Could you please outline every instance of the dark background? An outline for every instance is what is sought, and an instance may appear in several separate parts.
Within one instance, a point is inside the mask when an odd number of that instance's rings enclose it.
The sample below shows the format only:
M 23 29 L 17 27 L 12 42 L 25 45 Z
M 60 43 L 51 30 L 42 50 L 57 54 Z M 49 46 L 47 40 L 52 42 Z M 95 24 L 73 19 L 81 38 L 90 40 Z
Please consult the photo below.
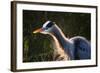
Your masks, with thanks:
M 48 61 L 52 61 L 53 53 L 52 45 L 51 43 L 51 39 L 50 41 L 51 37 L 48 35 L 44 35 L 39 33 L 37 34 L 33 34 L 32 32 L 37 29 L 41 27 L 42 27 L 43 24 L 48 20 L 50 20 L 54 22 L 59 26 L 66 36 L 68 38 L 70 38 L 76 36 L 82 36 L 89 40 L 90 42 L 91 40 L 91 27 L 90 22 L 91 22 L 90 18 L 91 20 L 91 15 L 88 13 L 79 13 L 63 12 L 59 12 L 43 11 L 35 11 L 27 10 L 23 10 L 23 62 L 33 62 Z

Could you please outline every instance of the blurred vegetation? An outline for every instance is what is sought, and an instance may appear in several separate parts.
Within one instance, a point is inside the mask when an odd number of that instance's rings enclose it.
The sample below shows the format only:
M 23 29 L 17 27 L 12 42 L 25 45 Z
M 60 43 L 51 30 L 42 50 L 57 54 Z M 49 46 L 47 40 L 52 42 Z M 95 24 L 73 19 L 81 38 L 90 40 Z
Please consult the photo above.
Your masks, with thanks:
M 59 12 L 39 11 L 23 10 L 23 62 L 33 62 L 48 61 L 52 61 L 53 55 L 53 50 L 51 42 L 51 37 L 48 35 L 44 35 L 39 33 L 37 34 L 33 34 L 32 32 L 37 29 L 41 27 L 42 27 L 43 23 L 44 23 L 48 20 L 54 21 L 61 29 L 64 33 L 66 36 L 66 37 L 70 38 L 74 36 L 81 36 L 85 37 L 89 40 L 91 40 L 90 35 L 91 37 L 91 24 L 90 26 L 91 19 L 91 15 L 88 13 L 79 13 L 63 12 Z

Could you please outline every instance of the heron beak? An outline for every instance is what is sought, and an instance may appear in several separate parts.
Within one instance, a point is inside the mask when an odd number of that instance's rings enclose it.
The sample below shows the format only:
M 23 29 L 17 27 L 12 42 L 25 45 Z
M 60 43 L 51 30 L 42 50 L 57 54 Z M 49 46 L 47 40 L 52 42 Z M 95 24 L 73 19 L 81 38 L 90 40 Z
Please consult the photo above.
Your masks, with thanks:
M 39 33 L 43 31 L 43 29 L 42 28 L 38 28 L 40 29 L 36 29 L 36 30 L 32 32 L 35 33 Z

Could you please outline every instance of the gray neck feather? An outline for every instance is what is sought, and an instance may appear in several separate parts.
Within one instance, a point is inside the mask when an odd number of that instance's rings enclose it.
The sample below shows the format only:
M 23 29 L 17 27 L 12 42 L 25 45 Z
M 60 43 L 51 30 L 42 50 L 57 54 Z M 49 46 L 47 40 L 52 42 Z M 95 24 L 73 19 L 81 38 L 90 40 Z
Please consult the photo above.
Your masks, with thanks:
M 71 54 L 71 45 L 72 47 L 70 40 L 69 42 L 69 38 L 68 40 L 63 33 L 57 25 L 54 25 L 51 29 L 50 33 L 51 33 L 56 37 L 58 41 L 61 46 L 62 48 L 63 46 L 63 48 L 68 55 L 69 53 L 69 56 L 73 56 Z
M 51 32 L 57 39 L 61 45 L 61 46 L 65 48 L 65 47 L 68 48 L 70 48 L 65 46 L 68 46 L 70 44 L 68 39 L 66 38 L 64 34 L 57 25 L 54 25 Z

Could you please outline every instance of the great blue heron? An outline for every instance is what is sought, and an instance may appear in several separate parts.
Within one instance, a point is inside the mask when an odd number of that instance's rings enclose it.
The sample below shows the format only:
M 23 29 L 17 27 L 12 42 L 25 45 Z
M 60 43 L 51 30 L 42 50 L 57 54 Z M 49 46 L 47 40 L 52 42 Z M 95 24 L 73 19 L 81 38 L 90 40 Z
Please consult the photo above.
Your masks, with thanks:
M 37 33 L 48 34 L 51 36 L 52 36 L 53 40 L 54 40 L 53 44 L 54 48 L 54 60 L 77 60 L 86 59 L 90 59 L 91 57 L 91 47 L 90 42 L 83 37 L 79 36 L 74 36 L 76 37 L 70 38 L 71 39 L 66 38 L 64 34 L 61 30 L 54 22 L 50 21 L 46 21 L 41 28 L 37 29 L 38 30 L 33 31 L 33 33 Z

